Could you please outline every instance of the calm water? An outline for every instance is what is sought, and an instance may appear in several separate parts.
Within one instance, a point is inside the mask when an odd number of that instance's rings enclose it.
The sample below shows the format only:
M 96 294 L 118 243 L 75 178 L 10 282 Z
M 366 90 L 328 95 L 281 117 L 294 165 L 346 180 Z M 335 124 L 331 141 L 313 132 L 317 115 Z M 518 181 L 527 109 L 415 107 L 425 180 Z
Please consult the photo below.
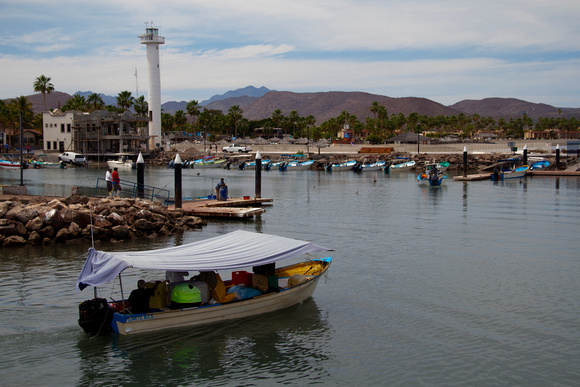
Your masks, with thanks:
M 257 220 L 213 221 L 202 230 L 159 239 L 97 245 L 98 249 L 140 250 L 191 242 L 238 229 L 288 236 L 335 248 L 329 280 L 320 282 L 312 300 L 280 313 L 208 327 L 126 337 L 87 337 L 77 325 L 78 303 L 93 296 L 91 289 L 75 293 L 75 280 L 86 256 L 87 243 L 0 251 L 0 304 L 3 310 L 0 328 L 0 380 L 2 385 L 208 385 L 341 385 L 580 385 L 580 245 L 577 239 L 580 228 L 580 178 L 528 178 L 524 181 L 459 183 L 448 180 L 444 188 L 419 187 L 413 174 L 390 176 L 372 172 L 367 174 L 263 171 L 262 196 L 274 198 L 274 204 Z M 97 177 L 104 177 L 104 170 L 68 170 L 24 171 L 30 193 L 68 195 L 73 184 L 92 194 Z M 208 195 L 220 176 L 226 178 L 231 196 L 254 195 L 254 171 L 188 171 L 184 171 L 184 196 Z M 146 184 L 173 189 L 172 169 L 147 169 Z M 2 184 L 19 183 L 19 172 L 1 170 Z M 125 286 L 131 288 L 138 277 L 155 278 L 153 273 L 126 274 Z M 102 297 L 118 297 L 117 285 L 100 289 Z M 137 181 L 133 171 L 121 171 L 121 179 Z

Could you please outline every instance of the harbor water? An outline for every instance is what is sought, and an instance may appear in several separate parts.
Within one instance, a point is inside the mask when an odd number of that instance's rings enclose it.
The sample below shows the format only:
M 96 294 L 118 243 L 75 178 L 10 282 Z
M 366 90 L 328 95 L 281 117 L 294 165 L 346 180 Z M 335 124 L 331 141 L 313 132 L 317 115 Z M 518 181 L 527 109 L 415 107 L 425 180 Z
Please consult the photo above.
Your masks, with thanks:
M 208 326 L 123 337 L 118 336 L 88 337 L 77 324 L 79 303 L 94 296 L 91 288 L 75 292 L 76 279 L 86 257 L 90 242 L 0 250 L 0 306 L 3 312 L 0 327 L 0 385 L 66 385 L 268 386 L 275 384 L 301 386 L 309 384 L 349 386 L 368 385 L 411 386 L 580 385 L 580 245 L 577 238 L 580 231 L 580 177 L 536 177 L 500 182 L 455 182 L 449 178 L 442 187 L 420 187 L 414 174 L 295 172 L 263 171 L 261 196 L 275 199 L 263 215 L 251 220 L 211 220 L 203 229 L 169 236 L 121 242 L 95 242 L 97 250 L 147 250 L 197 241 L 239 229 L 297 238 L 335 249 L 329 275 L 320 281 L 312 299 L 281 312 Z M 30 194 L 69 196 L 72 186 L 79 186 L 86 195 L 94 195 L 97 178 L 104 178 L 104 169 L 24 170 L 24 179 Z M 254 196 L 254 171 L 195 169 L 183 171 L 183 196 L 190 197 L 209 195 L 221 177 L 225 178 L 230 197 Z M 173 169 L 146 168 L 146 184 L 174 191 Z M 136 286 L 137 279 L 165 279 L 163 274 L 127 270 L 123 277 L 125 295 Z M 20 172 L 1 170 L 2 184 L 20 184 Z M 120 297 L 118 282 L 98 289 L 101 297 Z M 136 181 L 136 171 L 122 170 L 120 179 Z

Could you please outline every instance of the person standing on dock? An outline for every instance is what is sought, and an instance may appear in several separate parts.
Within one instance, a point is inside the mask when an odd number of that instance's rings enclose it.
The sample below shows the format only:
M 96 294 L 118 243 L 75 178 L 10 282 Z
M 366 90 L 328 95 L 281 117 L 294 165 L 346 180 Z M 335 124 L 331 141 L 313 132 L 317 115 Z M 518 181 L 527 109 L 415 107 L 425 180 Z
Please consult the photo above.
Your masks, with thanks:
M 112 174 L 113 186 L 114 186 L 113 191 L 113 195 L 111 196 L 115 197 L 120 196 L 119 190 L 121 192 L 120 179 L 118 172 L 118 168 L 115 167 Z
M 105 178 L 108 194 L 109 197 L 113 195 L 113 182 L 112 169 L 109 167 L 107 170 Z
M 220 182 L 215 186 L 217 200 L 227 200 L 227 186 L 225 183 L 224 178 L 221 178 Z

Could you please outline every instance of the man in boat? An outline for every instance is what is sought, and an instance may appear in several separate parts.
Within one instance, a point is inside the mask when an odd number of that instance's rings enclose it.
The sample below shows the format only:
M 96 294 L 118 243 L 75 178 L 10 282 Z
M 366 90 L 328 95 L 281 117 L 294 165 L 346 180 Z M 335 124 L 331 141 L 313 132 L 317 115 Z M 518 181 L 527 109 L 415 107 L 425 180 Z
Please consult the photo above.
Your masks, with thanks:
M 160 283 L 160 281 L 156 282 L 153 288 L 150 289 L 146 288 L 146 283 L 142 278 L 138 282 L 138 288 L 132 291 L 128 299 L 131 305 L 131 310 L 133 314 L 140 314 L 149 313 L 150 309 L 150 297 L 154 295 L 156 289 Z

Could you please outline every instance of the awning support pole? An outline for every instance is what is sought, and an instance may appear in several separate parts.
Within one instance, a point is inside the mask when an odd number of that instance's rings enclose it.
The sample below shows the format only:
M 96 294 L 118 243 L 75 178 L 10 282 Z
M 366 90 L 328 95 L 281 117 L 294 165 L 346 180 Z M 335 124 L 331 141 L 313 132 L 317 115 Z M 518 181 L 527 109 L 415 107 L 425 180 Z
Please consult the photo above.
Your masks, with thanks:
M 124 315 L 126 314 L 125 301 L 123 290 L 121 274 L 120 272 L 119 275 L 120 286 L 122 302 L 123 313 Z

